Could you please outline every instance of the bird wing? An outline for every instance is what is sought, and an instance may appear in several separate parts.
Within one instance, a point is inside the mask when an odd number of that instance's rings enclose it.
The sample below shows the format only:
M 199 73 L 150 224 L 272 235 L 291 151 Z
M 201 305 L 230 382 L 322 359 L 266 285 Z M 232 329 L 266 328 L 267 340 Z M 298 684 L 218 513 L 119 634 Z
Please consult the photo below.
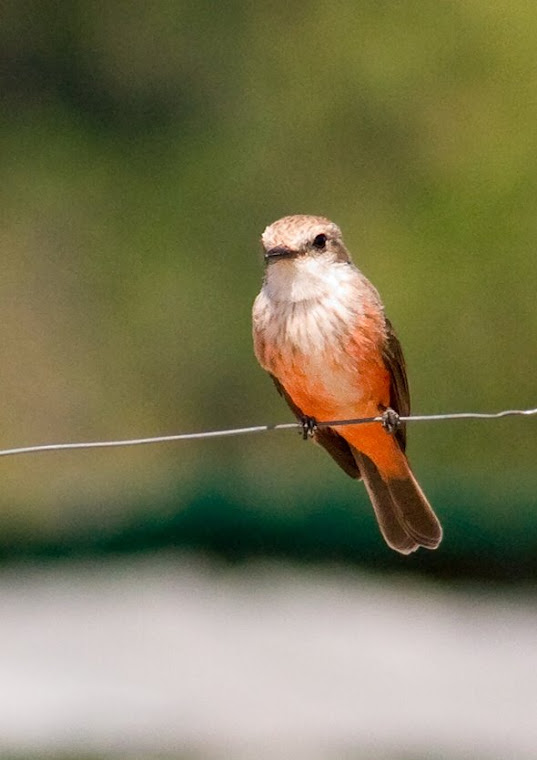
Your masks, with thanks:
M 408 381 L 405 362 L 401 345 L 390 321 L 386 317 L 386 339 L 382 353 L 383 360 L 390 376 L 390 407 L 401 416 L 408 416 L 410 412 L 410 398 Z M 395 436 L 404 452 L 406 445 L 406 425 L 403 421 L 397 430 Z

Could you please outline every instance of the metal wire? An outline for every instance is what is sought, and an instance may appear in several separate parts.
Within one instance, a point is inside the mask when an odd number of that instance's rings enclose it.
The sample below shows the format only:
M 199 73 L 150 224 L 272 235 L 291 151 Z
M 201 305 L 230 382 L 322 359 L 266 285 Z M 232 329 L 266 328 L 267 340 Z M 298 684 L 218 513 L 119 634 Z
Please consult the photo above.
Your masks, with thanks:
M 303 426 L 298 422 L 260 425 L 240 428 L 188 433 L 132 439 L 65 443 L 53 443 L 27 446 L 0 450 L 0 457 L 49 452 L 134 446 L 192 440 L 234 436 L 272 431 L 287 430 L 291 429 L 302 430 Z M 469 419 L 484 420 L 498 419 L 510 416 L 537 416 L 537 408 L 521 410 L 515 409 L 491 413 L 467 412 L 440 414 L 401 416 L 399 421 L 411 423 L 415 422 Z M 384 418 L 378 415 L 374 417 L 318 422 L 317 427 L 332 427 L 373 423 L 382 423 Z

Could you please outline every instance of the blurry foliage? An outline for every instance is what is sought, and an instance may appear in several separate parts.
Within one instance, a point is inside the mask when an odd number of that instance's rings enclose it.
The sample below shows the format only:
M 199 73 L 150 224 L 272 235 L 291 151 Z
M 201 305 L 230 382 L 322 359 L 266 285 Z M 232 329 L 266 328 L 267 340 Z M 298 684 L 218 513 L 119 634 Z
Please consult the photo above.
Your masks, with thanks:
M 265 225 L 285 213 L 322 213 L 338 221 L 357 262 L 380 289 L 407 353 L 415 411 L 484 410 L 535 405 L 537 243 L 537 6 L 527 1 L 364 2 L 228 3 L 220 9 L 208 2 L 104 3 L 7 1 L 2 5 L 0 147 L 3 273 L 0 283 L 2 445 L 155 434 L 288 419 L 288 412 L 252 358 L 249 309 L 263 275 L 257 241 Z M 63 535 L 80 523 L 114 525 L 126 509 L 160 489 L 176 493 L 177 511 L 218 476 L 227 487 L 249 487 L 254 511 L 258 489 L 269 489 L 275 513 L 300 509 L 312 493 L 322 502 L 353 505 L 356 490 L 322 454 L 290 437 L 275 435 L 125 451 L 49 455 L 2 461 L 2 519 L 15 536 L 41 532 Z M 483 522 L 509 532 L 508 515 L 534 499 L 536 443 L 534 420 L 413 425 L 409 452 L 426 490 L 445 494 L 437 509 L 447 522 L 465 498 L 476 526 Z

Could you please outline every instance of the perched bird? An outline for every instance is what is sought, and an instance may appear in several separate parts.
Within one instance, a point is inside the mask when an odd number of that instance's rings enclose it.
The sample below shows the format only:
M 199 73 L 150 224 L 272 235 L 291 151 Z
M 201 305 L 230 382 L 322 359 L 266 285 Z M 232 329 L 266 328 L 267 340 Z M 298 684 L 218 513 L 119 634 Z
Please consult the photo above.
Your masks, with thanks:
M 405 453 L 406 435 L 404 423 L 383 425 L 379 422 L 318 428 L 316 423 L 385 415 L 386 420 L 393 422 L 410 412 L 409 389 L 402 350 L 376 289 L 353 263 L 343 241 L 340 229 L 328 219 L 318 216 L 296 215 L 282 218 L 266 228 L 262 236 L 266 267 L 264 281 L 253 307 L 253 333 L 255 354 L 260 364 L 271 376 L 277 388 L 311 437 L 326 450 L 350 477 L 363 480 L 373 506 L 380 529 L 388 545 L 404 555 L 422 546 L 433 550 L 442 539 L 442 528 L 411 470 Z

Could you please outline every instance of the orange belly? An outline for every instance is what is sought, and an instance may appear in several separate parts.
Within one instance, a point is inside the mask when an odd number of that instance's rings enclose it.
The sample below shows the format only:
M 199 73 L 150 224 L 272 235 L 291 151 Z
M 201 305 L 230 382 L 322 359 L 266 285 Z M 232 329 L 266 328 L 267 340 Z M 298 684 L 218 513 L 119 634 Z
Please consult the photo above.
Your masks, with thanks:
M 359 416 L 376 416 L 380 408 L 388 406 L 390 382 L 388 373 L 381 359 L 356 361 L 352 355 L 340 356 L 332 356 L 327 353 L 321 358 L 295 356 L 292 362 L 276 362 L 273 372 L 278 378 L 294 401 L 306 415 L 315 417 L 320 420 L 346 419 Z
M 389 374 L 381 361 L 359 362 L 359 369 L 351 376 L 341 373 L 341 367 L 333 368 L 327 363 L 325 373 L 318 375 L 307 374 L 308 366 L 307 360 L 304 364 L 282 367 L 278 378 L 294 402 L 305 415 L 315 418 L 319 422 L 378 416 L 389 404 Z M 390 434 L 378 423 L 338 426 L 334 428 L 349 444 L 368 456 L 385 476 L 394 477 L 401 476 L 405 471 L 402 453 L 394 437 Z M 355 393 L 348 395 L 353 388 Z

